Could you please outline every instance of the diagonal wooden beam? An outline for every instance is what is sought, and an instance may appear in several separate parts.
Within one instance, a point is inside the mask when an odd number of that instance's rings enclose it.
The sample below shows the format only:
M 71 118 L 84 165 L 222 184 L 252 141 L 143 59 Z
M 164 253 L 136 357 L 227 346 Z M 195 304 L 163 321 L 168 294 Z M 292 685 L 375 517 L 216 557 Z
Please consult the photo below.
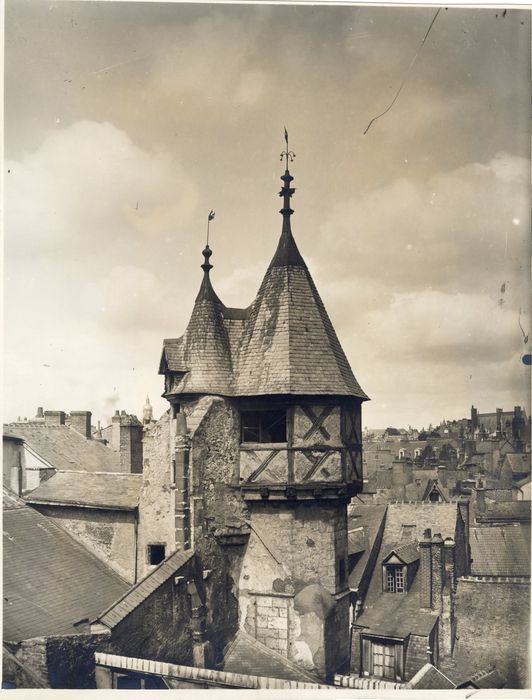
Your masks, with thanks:
M 279 451 L 277 450 L 272 450 L 265 459 L 256 470 L 254 470 L 246 480 L 248 483 L 254 480 L 264 471 L 275 456 Z
M 312 425 L 303 437 L 303 441 L 311 437 L 318 429 L 326 440 L 330 439 L 330 434 L 323 425 L 323 423 L 333 410 L 333 406 L 326 406 L 318 417 L 309 406 L 302 405 L 301 407 L 303 411 L 312 423 Z
M 317 471 L 327 459 L 332 452 L 328 451 L 323 453 L 317 458 L 311 455 L 305 453 L 305 456 L 313 463 L 310 469 L 304 476 L 302 480 L 307 481 L 312 478 Z

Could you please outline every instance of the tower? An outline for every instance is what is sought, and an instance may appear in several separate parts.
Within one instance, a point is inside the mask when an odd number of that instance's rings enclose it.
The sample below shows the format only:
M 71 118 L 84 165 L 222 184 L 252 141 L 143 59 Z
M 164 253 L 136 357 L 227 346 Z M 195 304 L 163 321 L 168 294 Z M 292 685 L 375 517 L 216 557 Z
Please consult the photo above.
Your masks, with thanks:
M 224 566 L 240 628 L 268 648 L 324 679 L 347 667 L 349 652 L 349 591 L 347 579 L 347 503 L 362 487 L 361 405 L 367 398 L 354 376 L 307 267 L 293 237 L 291 227 L 293 186 L 288 166 L 294 155 L 287 146 L 281 157 L 286 163 L 280 194 L 283 200 L 281 237 L 253 304 L 245 309 L 226 308 L 213 289 L 210 278 L 212 250 L 204 248 L 203 279 L 187 329 L 181 338 L 165 340 L 159 372 L 165 376 L 165 396 L 170 403 L 174 440 L 173 464 L 179 466 L 183 497 L 177 498 L 175 547 L 191 547 L 203 557 L 203 564 L 221 584 Z M 186 432 L 186 485 L 183 453 Z

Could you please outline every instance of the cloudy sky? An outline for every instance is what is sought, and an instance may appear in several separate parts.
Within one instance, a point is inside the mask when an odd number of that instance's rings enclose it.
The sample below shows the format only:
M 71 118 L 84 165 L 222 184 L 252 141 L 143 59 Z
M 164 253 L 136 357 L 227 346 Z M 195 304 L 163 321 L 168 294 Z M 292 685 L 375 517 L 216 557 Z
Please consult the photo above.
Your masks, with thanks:
M 279 197 L 283 125 L 287 126 L 296 156 L 293 230 L 359 382 L 373 401 L 365 405 L 364 426 L 423 425 L 466 415 L 472 402 L 483 411 L 529 403 L 529 377 L 521 358 L 526 349 L 519 323 L 529 332 L 529 11 L 442 8 L 393 108 L 363 134 L 370 120 L 389 106 L 435 14 L 435 8 L 334 7 L 7 0 L 5 27 L 5 263 L 4 418 L 33 417 L 37 406 L 68 411 L 88 409 L 104 421 L 118 408 L 139 414 L 148 392 L 158 416 L 166 408 L 157 371 L 162 339 L 183 333 L 200 281 L 206 214 L 216 210 L 211 237 L 214 286 L 226 305 L 247 306 L 254 297 L 280 235 Z

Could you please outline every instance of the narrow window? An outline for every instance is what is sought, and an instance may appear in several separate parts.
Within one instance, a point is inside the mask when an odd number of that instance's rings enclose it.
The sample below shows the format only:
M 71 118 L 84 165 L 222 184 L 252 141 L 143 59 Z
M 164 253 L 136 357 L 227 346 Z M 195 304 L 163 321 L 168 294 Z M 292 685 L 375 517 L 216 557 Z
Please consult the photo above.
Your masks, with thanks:
M 147 557 L 149 565 L 157 565 L 162 562 L 165 558 L 165 544 L 150 544 L 147 548 Z
M 286 410 L 271 410 L 269 411 L 245 411 L 241 413 L 241 426 L 242 424 L 241 439 L 242 443 L 286 443 Z

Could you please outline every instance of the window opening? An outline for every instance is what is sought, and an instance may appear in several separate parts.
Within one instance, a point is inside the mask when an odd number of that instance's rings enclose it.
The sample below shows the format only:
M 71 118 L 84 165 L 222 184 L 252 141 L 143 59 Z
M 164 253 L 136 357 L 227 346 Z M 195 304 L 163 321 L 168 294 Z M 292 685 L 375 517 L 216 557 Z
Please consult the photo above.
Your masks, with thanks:
M 241 413 L 241 423 L 242 427 L 241 438 L 242 443 L 286 443 L 286 410 L 270 410 L 268 411 L 245 411 Z
M 148 547 L 148 563 L 151 565 L 157 565 L 162 562 L 165 558 L 165 544 L 149 544 Z

